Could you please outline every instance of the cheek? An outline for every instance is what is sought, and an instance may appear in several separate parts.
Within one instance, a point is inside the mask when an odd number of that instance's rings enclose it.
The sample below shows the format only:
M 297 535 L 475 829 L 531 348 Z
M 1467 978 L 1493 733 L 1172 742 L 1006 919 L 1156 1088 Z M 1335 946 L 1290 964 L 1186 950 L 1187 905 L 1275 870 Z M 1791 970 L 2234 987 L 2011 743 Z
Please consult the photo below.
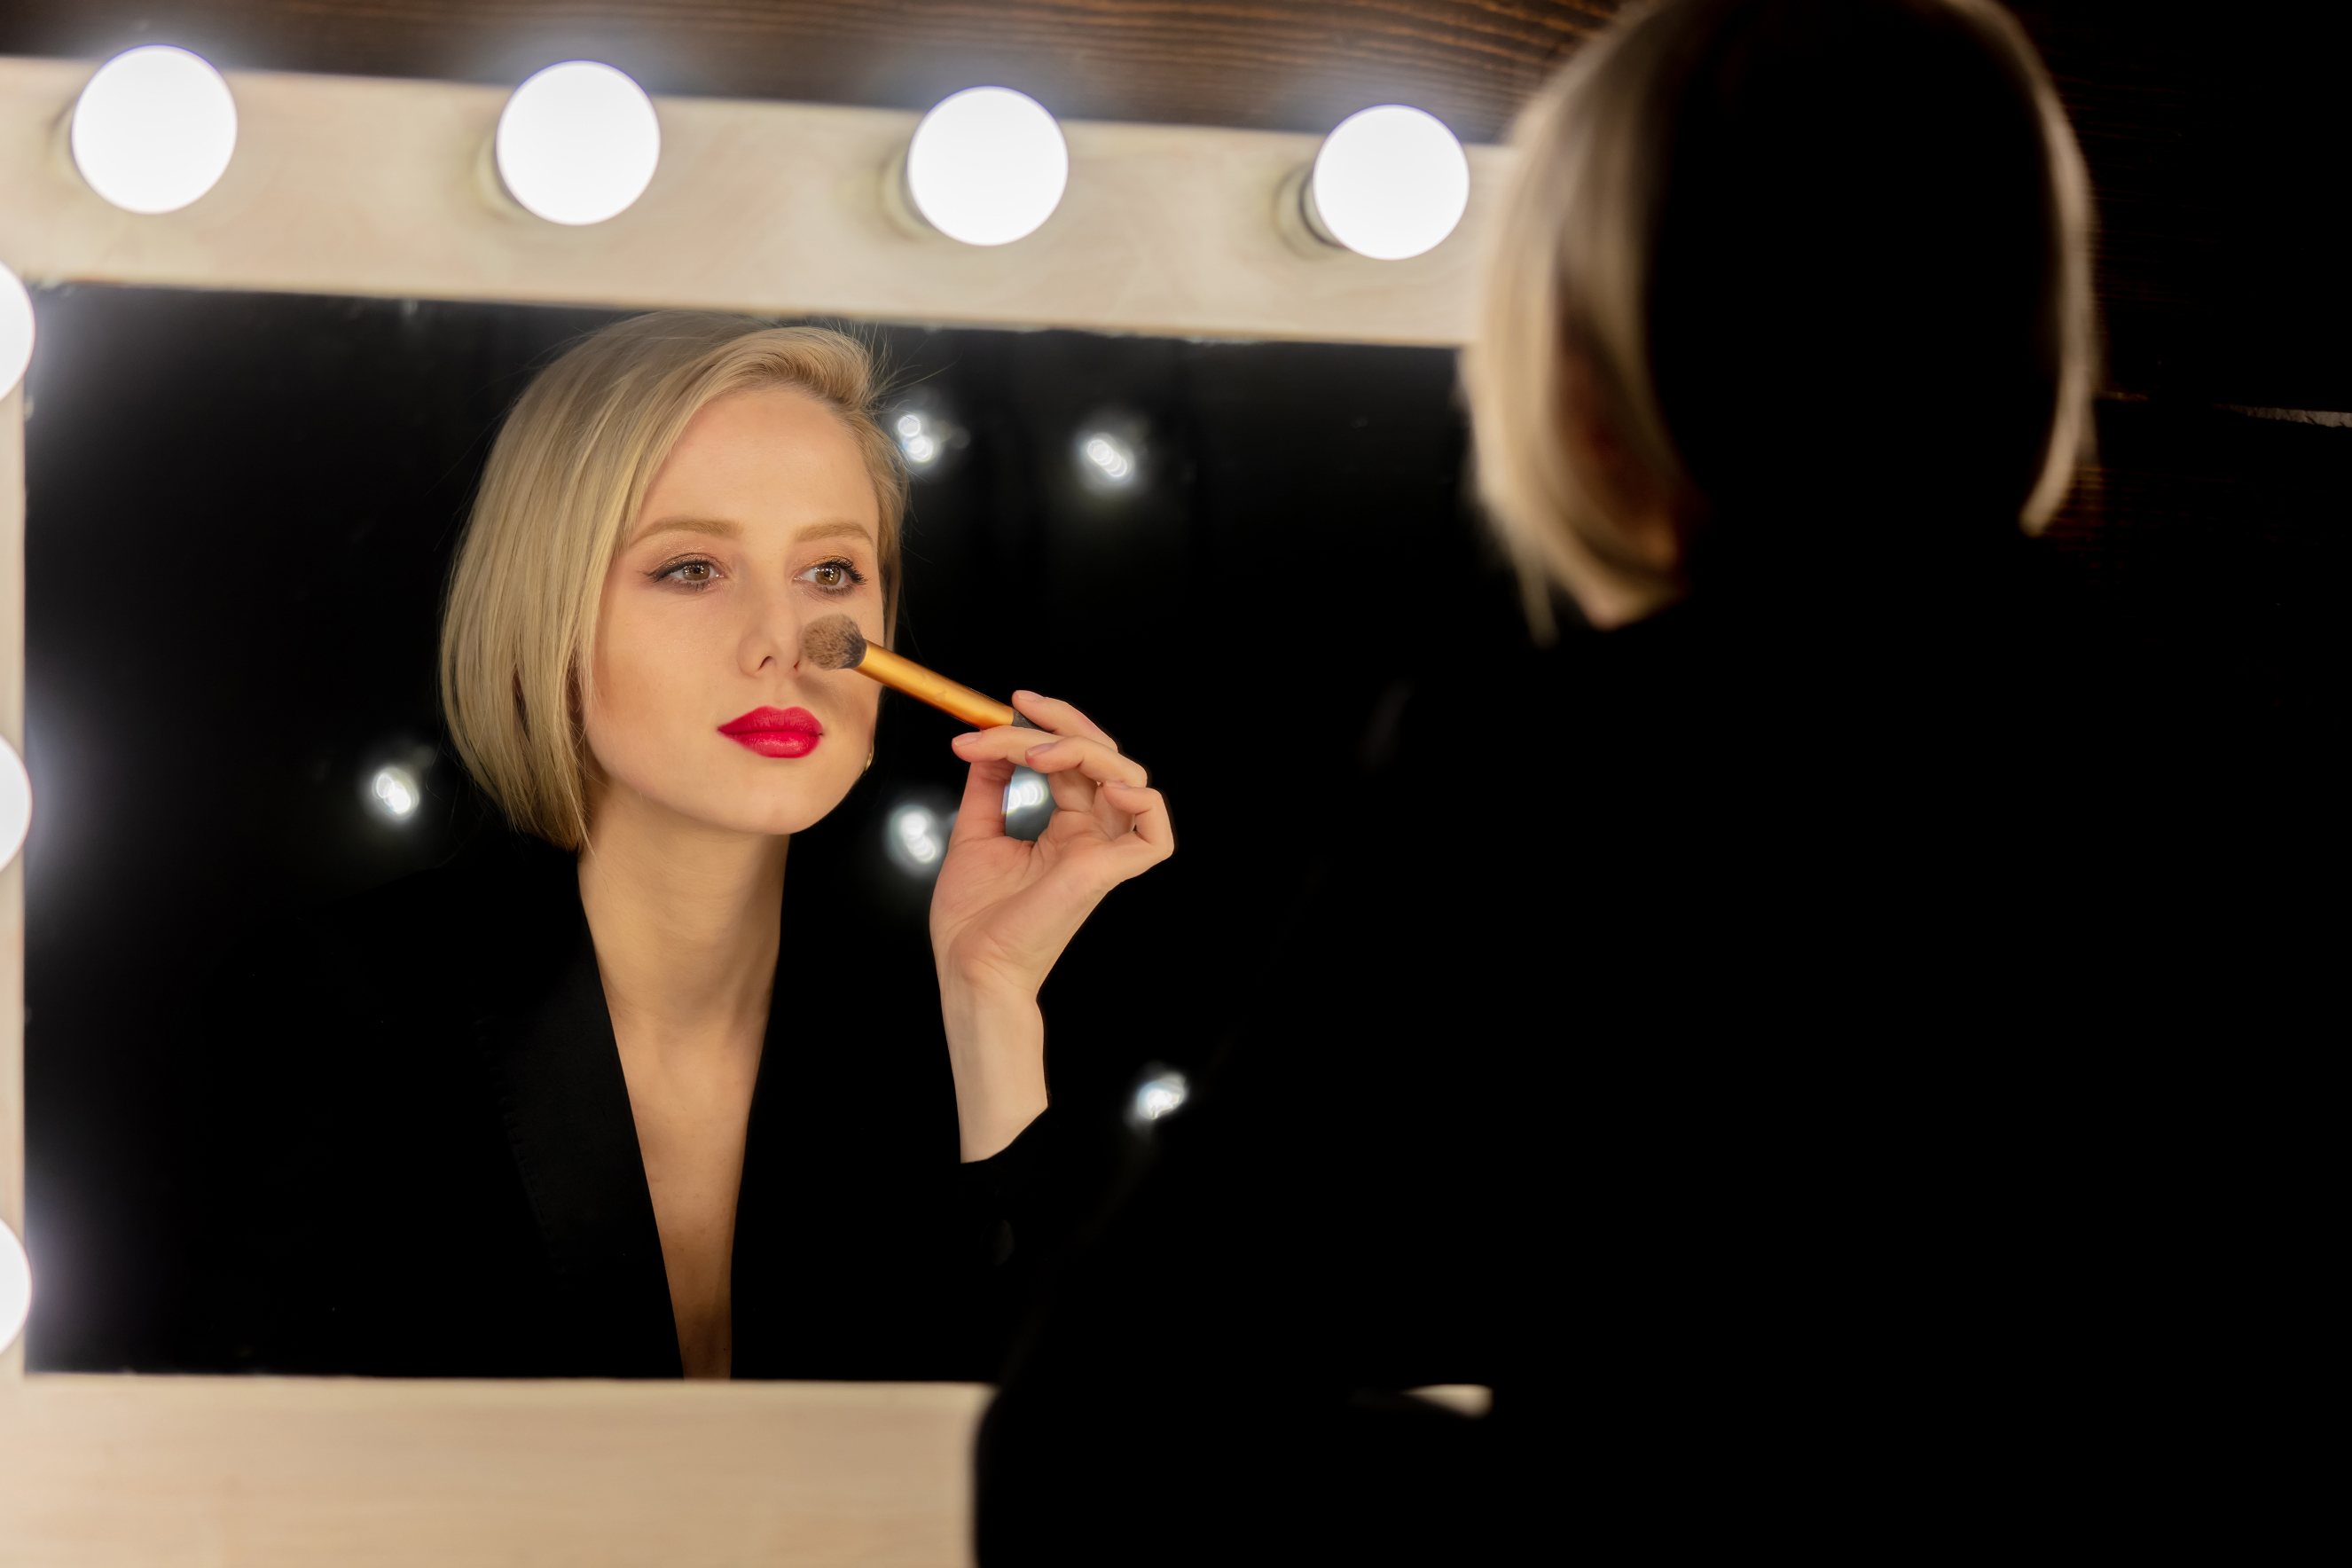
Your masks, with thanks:
M 603 757 L 606 751 L 623 754 L 656 742 L 666 729 L 674 729 L 693 711 L 692 705 L 677 702 L 677 694 L 691 689 L 696 650 L 681 645 L 677 627 L 649 626 L 622 606 L 609 606 L 600 621 L 592 700 L 584 716 L 591 745 Z

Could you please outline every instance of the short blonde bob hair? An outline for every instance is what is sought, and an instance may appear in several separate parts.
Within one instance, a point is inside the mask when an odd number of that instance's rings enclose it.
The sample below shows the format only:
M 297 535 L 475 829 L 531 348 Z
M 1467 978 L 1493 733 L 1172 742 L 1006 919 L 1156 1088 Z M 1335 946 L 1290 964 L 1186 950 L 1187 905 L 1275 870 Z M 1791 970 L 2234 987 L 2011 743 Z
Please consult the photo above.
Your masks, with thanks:
M 1520 162 L 1489 261 L 1479 332 L 1464 363 L 1482 499 L 1520 575 L 1531 623 L 1548 638 L 1552 589 L 1651 574 L 1579 479 L 1567 439 L 1572 395 L 1664 493 L 1714 507 L 1718 480 L 1759 468 L 1723 456 L 1768 458 L 1742 501 L 1769 482 L 1792 494 L 1748 506 L 1748 549 L 1780 549 L 1822 511 L 1880 512 L 1849 536 L 1866 554 L 1917 499 L 1935 504 L 1942 478 L 1966 470 L 1973 503 L 2037 532 L 2063 501 L 2091 442 L 2090 404 L 2098 357 L 2089 264 L 2091 209 L 2081 155 L 2046 71 L 2016 22 L 1992 0 L 1663 0 L 1632 10 L 1581 51 L 1525 110 L 1514 132 Z M 1934 409 L 1999 432 L 1996 443 L 1916 436 L 1900 410 L 1958 375 L 1998 393 L 1999 415 L 1974 416 L 1958 393 Z M 1988 294 L 1981 320 L 2018 323 L 2012 335 L 1972 360 L 1969 336 L 1937 325 L 1977 291 Z M 1946 129 L 1904 97 L 1923 84 L 1968 110 L 1966 129 Z M 1679 409 L 1661 392 L 1661 355 L 1674 353 L 1701 394 Z M 1715 478 L 1697 473 L 1692 443 L 1742 426 L 1759 431 L 1746 447 L 1714 440 Z M 1737 212 L 1699 220 L 1708 243 L 1678 242 L 1677 215 L 1700 204 Z M 2000 288 L 1969 289 L 1966 268 L 1986 256 L 2000 260 Z M 1757 510 L 1780 512 L 1792 527 L 1753 527 Z M 1864 498 L 1870 476 L 1904 492 Z M 1779 142 L 1741 151 L 1757 129 Z M 1807 365 L 1852 349 L 1847 365 Z M 1917 148 L 1927 164 L 1916 172 L 1900 162 Z M 1790 408 L 1799 384 L 1815 406 Z
M 857 342 L 835 331 L 707 313 L 661 312 L 619 321 L 581 341 L 535 378 L 510 412 L 493 447 L 452 572 L 442 630 L 439 680 L 446 723 L 464 764 L 517 829 L 576 850 L 588 834 L 588 760 L 582 721 L 588 701 L 601 593 L 613 556 L 656 474 L 694 416 L 709 402 L 737 392 L 779 386 L 796 388 L 832 410 L 856 439 L 874 485 L 880 518 L 878 549 L 887 626 L 895 624 L 907 480 L 896 445 L 881 428 L 875 407 L 883 392 L 873 356 Z

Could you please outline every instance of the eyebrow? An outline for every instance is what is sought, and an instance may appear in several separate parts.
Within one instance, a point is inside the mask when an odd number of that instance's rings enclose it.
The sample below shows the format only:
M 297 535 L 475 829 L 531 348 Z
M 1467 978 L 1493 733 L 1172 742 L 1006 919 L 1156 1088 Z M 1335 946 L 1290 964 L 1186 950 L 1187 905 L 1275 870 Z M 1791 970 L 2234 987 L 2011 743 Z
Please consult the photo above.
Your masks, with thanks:
M 845 537 L 872 542 L 872 531 L 864 525 L 845 520 L 830 522 L 807 525 L 796 531 L 793 536 L 793 542 L 804 542 L 823 539 Z
M 686 517 L 662 520 L 645 528 L 632 542 L 640 542 L 662 534 L 682 532 L 728 539 L 740 539 L 743 531 L 739 524 L 724 520 Z M 797 543 L 824 539 L 846 537 L 872 542 L 872 531 L 861 524 L 845 520 L 803 526 L 793 534 L 793 542 Z
M 684 532 L 730 539 L 740 538 L 742 531 L 739 525 L 727 521 L 687 517 L 664 520 L 647 526 L 635 539 L 639 542 L 665 533 Z

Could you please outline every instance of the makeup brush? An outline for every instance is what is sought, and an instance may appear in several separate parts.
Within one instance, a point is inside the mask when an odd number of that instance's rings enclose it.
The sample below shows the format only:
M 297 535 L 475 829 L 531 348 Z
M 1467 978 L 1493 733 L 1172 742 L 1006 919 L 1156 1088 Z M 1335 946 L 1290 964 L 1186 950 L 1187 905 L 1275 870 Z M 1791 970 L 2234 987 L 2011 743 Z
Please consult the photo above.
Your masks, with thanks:
M 1037 728 L 1011 707 L 943 678 L 908 659 L 869 643 L 852 618 L 838 613 L 811 623 L 803 630 L 803 657 L 822 670 L 853 669 L 979 728 L 1010 725 Z

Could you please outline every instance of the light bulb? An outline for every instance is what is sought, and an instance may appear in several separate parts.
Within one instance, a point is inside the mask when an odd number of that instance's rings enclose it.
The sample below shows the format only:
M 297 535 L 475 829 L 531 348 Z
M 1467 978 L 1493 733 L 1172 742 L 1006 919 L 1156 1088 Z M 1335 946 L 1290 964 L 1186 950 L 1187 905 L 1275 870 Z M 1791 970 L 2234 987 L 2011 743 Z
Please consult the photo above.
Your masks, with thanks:
M 28 832 L 32 808 L 31 790 L 28 774 L 17 751 L 4 739 L 0 739 L 0 868 L 4 868 L 19 851 Z
M 0 396 L 5 396 L 24 374 L 29 363 L 36 337 L 36 320 L 28 293 L 14 270 L 0 263 Z
M 652 101 L 633 79 L 610 65 L 583 60 L 552 65 L 527 79 L 510 96 L 499 118 L 493 148 L 500 178 L 517 203 L 544 220 L 569 226 L 588 226 L 610 219 L 633 205 L 648 186 L 660 159 L 660 127 Z
M 1307 216 L 1310 226 L 1333 243 L 1376 260 L 1405 259 L 1433 249 L 1454 230 L 1467 206 L 1470 171 L 1461 142 L 1444 124 L 1424 111 L 1403 105 L 1384 105 L 1362 110 L 1347 118 L 1327 136 L 1317 155 L 1307 184 Z
M 0 1222 L 0 1352 L 4 1352 L 15 1342 L 28 1315 L 31 1298 L 31 1281 L 28 1258 L 16 1232 L 4 1222 Z
M 178 47 L 156 45 L 133 48 L 106 62 L 85 86 L 72 111 L 68 139 L 75 165 L 94 191 L 117 207 L 147 216 L 185 207 L 207 193 L 226 172 L 235 150 L 238 122 L 233 96 L 222 74 L 202 58 Z
M 977 87 L 955 93 L 933 107 L 919 122 L 908 150 L 904 171 L 908 195 L 922 218 L 950 237 L 973 246 L 997 246 L 1021 239 L 1041 226 L 1055 212 L 1067 184 L 1069 163 L 1066 143 L 1055 116 L 1028 96 L 1003 87 Z

